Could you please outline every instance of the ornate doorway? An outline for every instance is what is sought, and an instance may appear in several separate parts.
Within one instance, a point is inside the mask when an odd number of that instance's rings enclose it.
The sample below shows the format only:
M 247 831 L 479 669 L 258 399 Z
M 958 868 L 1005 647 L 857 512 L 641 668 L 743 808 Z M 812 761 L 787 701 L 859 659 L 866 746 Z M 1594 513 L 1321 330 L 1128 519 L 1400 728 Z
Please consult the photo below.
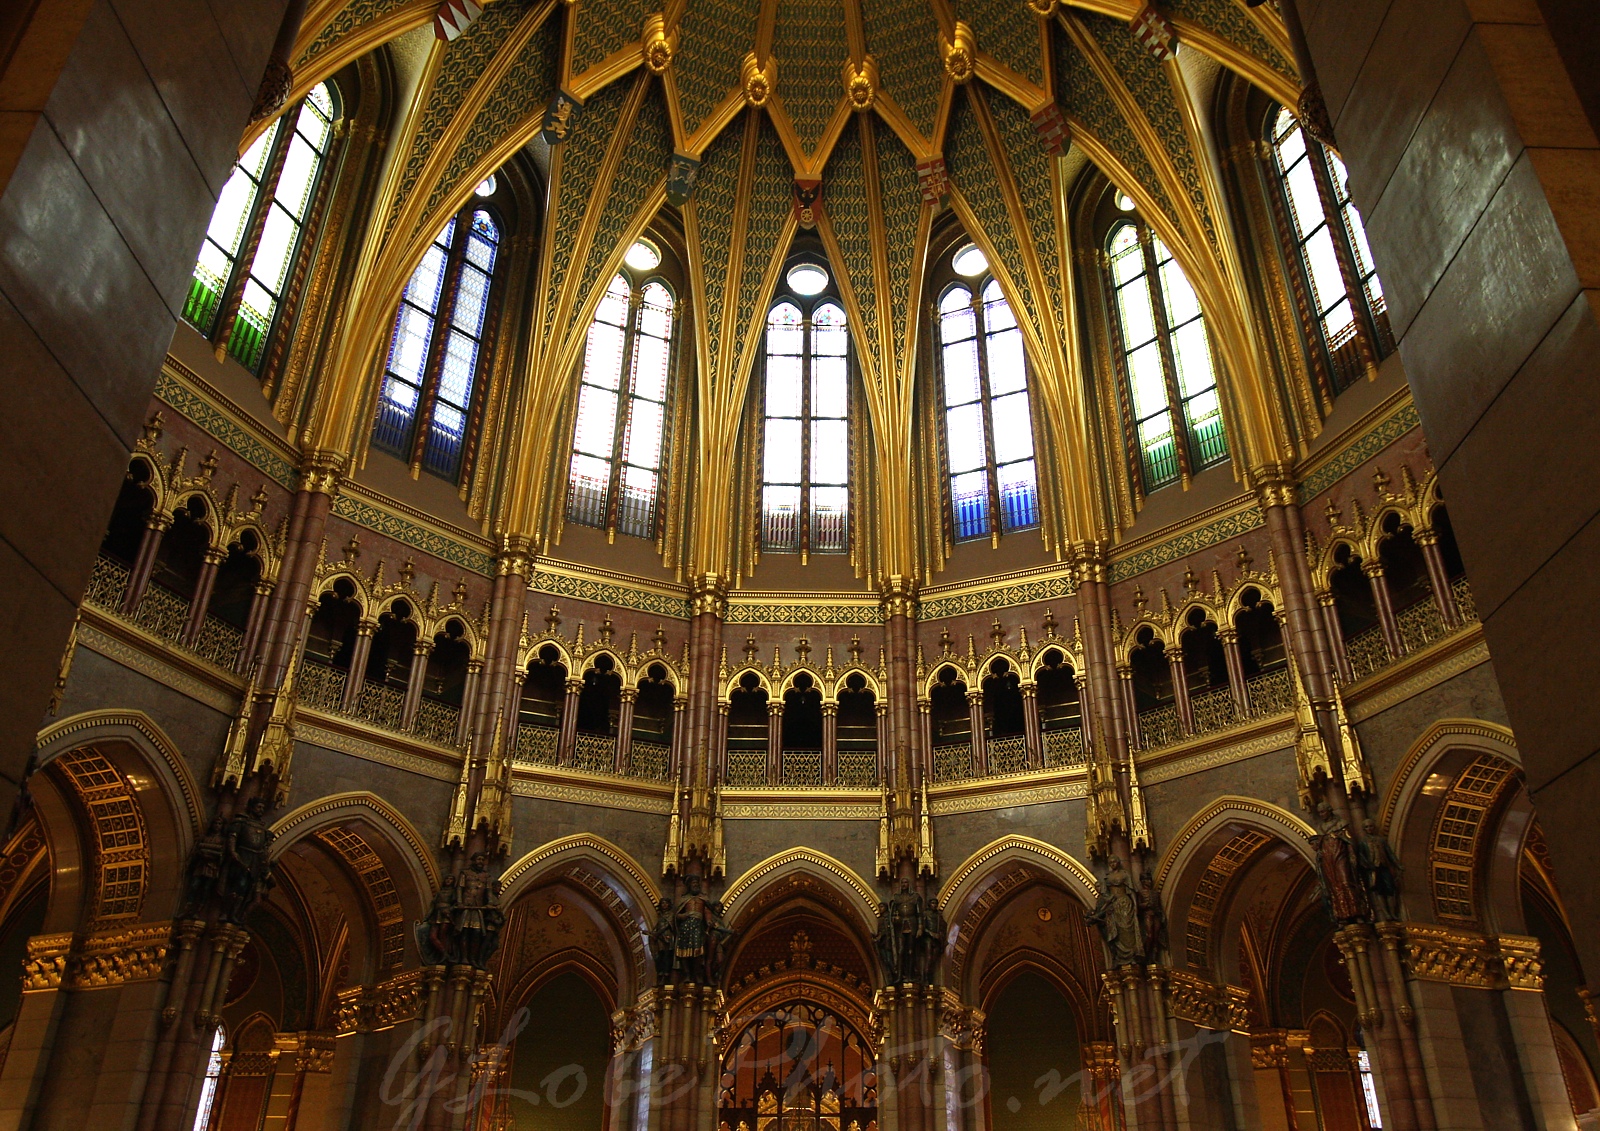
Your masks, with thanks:
M 847 1012 L 860 1014 L 855 1022 L 844 1016 L 846 1002 L 823 1003 L 815 999 L 815 987 L 806 987 L 808 1000 L 790 1000 L 771 1007 L 741 1011 L 742 1028 L 724 1059 L 719 1100 L 720 1131 L 876 1131 L 877 1105 L 875 1064 L 871 1044 L 862 1034 L 859 1019 L 866 1011 L 850 1008 Z M 759 996 L 769 1001 L 775 996 L 769 992 Z

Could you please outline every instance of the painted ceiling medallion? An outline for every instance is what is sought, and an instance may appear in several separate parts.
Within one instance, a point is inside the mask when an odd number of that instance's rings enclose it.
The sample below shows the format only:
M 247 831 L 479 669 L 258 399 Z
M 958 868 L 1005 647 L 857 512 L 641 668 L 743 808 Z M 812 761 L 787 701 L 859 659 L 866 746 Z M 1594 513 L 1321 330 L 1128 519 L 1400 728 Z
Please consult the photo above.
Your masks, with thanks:
M 746 101 L 749 105 L 758 107 L 766 104 L 775 88 L 776 82 L 777 63 L 775 58 L 769 56 L 764 64 L 758 62 L 755 54 L 751 52 L 746 54 L 741 69 L 741 83 Z
M 676 48 L 677 38 L 676 30 L 669 35 L 665 28 L 665 19 L 662 13 L 650 13 L 645 19 L 642 36 L 642 54 L 645 65 L 652 73 L 661 74 L 669 68 Z
M 946 74 L 956 83 L 965 83 L 970 80 L 974 72 L 976 47 L 974 35 L 970 26 L 964 21 L 957 20 L 955 24 L 953 42 L 940 34 L 940 47 Z
M 844 83 L 848 99 L 853 109 L 859 111 L 871 110 L 876 101 L 879 83 L 878 67 L 874 58 L 870 55 L 865 55 L 859 67 L 848 60 L 844 66 Z

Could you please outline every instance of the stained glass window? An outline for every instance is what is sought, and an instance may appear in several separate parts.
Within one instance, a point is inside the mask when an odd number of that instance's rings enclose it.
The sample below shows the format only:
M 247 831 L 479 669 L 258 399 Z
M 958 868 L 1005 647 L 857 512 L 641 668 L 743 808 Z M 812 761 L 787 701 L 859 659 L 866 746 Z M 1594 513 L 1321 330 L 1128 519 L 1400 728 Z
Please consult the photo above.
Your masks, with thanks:
M 228 352 L 248 369 L 258 369 L 302 247 L 304 231 L 333 136 L 334 97 L 326 83 L 317 85 L 296 110 L 285 113 L 258 137 L 236 164 L 218 200 L 195 267 L 182 315 L 207 337 L 225 341 Z
M 1107 246 L 1110 280 L 1134 434 L 1145 490 L 1154 490 L 1226 458 L 1228 452 L 1212 355 L 1200 303 L 1184 272 L 1164 242 L 1137 223 L 1128 220 L 1113 227 Z
M 599 304 L 588 334 L 580 386 L 569 481 L 568 518 L 573 522 L 646 538 L 654 535 L 662 466 L 674 320 L 674 296 L 658 278 L 635 288 L 623 274 L 615 276 Z
M 796 302 L 785 298 L 772 308 L 767 324 L 762 444 L 762 546 L 771 552 L 840 553 L 848 550 L 849 478 L 849 339 L 845 313 L 833 300 L 822 300 L 807 316 Z
M 1306 136 L 1295 116 L 1280 108 L 1268 131 L 1288 229 L 1285 233 L 1311 308 L 1312 331 L 1327 351 L 1337 392 L 1361 374 L 1364 363 L 1357 339 L 1369 336 L 1375 360 L 1392 350 L 1386 315 L 1386 306 L 1361 219 L 1350 197 L 1347 173 L 1338 155 Z
M 1039 516 L 1027 368 L 1020 329 L 997 281 L 991 278 L 976 293 L 961 283 L 947 289 L 939 302 L 942 392 L 945 411 L 945 434 L 954 535 L 958 540 L 990 536 L 1039 524 Z
M 380 393 L 372 440 L 377 446 L 447 479 L 458 478 L 467 439 L 474 393 L 486 360 L 484 346 L 500 233 L 488 210 L 466 210 L 447 222 L 425 252 L 401 295 Z

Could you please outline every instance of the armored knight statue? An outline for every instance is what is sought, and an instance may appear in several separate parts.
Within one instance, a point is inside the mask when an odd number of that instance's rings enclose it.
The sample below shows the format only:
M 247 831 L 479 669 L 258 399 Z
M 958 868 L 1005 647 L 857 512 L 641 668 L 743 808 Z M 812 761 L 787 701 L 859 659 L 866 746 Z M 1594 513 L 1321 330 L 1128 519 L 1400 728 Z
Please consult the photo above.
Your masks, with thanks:
M 651 932 L 652 951 L 658 983 L 665 984 L 671 981 L 675 966 L 675 941 L 674 918 L 672 902 L 663 896 L 658 902 L 656 910 L 656 920 Z
M 454 920 L 455 944 L 459 951 L 459 960 L 480 969 L 484 969 L 497 948 L 504 917 L 498 906 L 498 882 L 490 877 L 487 870 L 487 856 L 479 851 L 472 857 L 471 866 L 462 873 L 457 885 L 457 903 Z
M 226 825 L 223 841 L 222 866 L 222 888 L 225 919 L 231 923 L 242 924 L 246 916 L 275 883 L 271 875 L 270 848 L 274 835 L 263 820 L 267 807 L 266 798 L 254 795 L 246 804 L 244 811 L 235 815 Z
M 898 890 L 892 893 L 881 905 L 877 941 L 886 983 L 891 985 L 922 980 L 925 921 L 924 897 L 912 890 L 910 879 L 902 879 Z
M 414 933 L 423 965 L 428 966 L 458 964 L 461 959 L 456 947 L 454 924 L 457 902 L 456 876 L 447 873 L 443 878 L 426 918 L 414 923 Z

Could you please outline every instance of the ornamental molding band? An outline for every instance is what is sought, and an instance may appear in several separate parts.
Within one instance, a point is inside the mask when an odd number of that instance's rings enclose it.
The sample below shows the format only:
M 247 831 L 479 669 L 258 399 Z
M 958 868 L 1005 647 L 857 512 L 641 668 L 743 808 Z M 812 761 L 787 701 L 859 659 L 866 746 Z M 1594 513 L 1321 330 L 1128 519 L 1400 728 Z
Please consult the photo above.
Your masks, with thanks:
M 1035 862 L 1043 861 L 1050 869 L 1074 880 L 1080 896 L 1096 891 L 1097 881 L 1089 868 L 1063 850 L 1035 838 L 1013 835 L 1000 838 L 976 851 L 954 870 L 942 886 L 938 896 L 942 905 L 957 896 L 963 884 L 989 866 L 993 860 L 1008 854 Z
M 1211 1030 L 1247 1033 L 1250 1027 L 1249 990 L 1237 986 L 1215 984 L 1188 972 L 1174 969 L 1165 969 L 1160 972 L 1167 986 L 1169 1008 L 1173 1016 Z
M 1414 742 L 1394 772 L 1379 815 L 1380 827 L 1391 831 L 1406 788 L 1417 768 L 1441 745 L 1460 744 L 1464 738 L 1471 747 L 1495 754 L 1518 766 L 1522 763 L 1512 731 L 1498 724 L 1478 719 L 1438 719 Z
M 297 741 L 313 746 L 317 746 L 440 781 L 455 782 L 459 776 L 460 755 L 456 751 L 451 758 L 433 757 L 370 741 L 344 731 L 305 722 L 297 723 L 296 734 Z M 337 721 L 310 708 L 300 707 L 301 717 L 309 719 L 324 719 L 331 723 Z M 385 735 L 389 742 L 420 746 L 398 735 Z
M 230 674 L 183 654 L 132 626 L 101 613 L 92 606 L 84 606 L 77 639 L 80 645 L 120 665 L 152 679 L 170 689 L 215 711 L 231 716 L 236 709 L 242 683 Z M 168 660 L 188 661 L 207 670 L 204 679 Z
M 1168 563 L 1236 539 L 1264 525 L 1264 517 L 1254 501 L 1244 497 L 1223 504 L 1179 525 L 1180 533 L 1173 537 L 1165 530 L 1152 533 L 1149 538 L 1161 540 L 1142 549 L 1134 549 L 1143 543 L 1143 539 L 1134 539 L 1113 554 L 1109 570 L 1109 580 L 1114 583 L 1124 581 Z
M 880 814 L 880 793 L 877 789 L 857 790 L 818 789 L 795 787 L 788 791 L 778 788 L 742 789 L 725 787 L 719 792 L 723 819 L 802 820 L 876 820 Z
M 1302 504 L 1308 503 L 1412 430 L 1420 427 L 1420 420 L 1407 387 L 1403 387 L 1369 413 L 1345 434 L 1351 438 L 1325 452 L 1312 457 L 1299 471 L 1299 497 Z
M 972 612 L 983 612 L 1038 602 L 1071 597 L 1077 590 L 1069 570 L 1059 566 L 1044 567 L 1049 576 L 1030 578 L 1025 574 L 1010 574 L 989 578 L 982 582 L 930 587 L 925 591 L 919 606 L 919 619 L 923 621 L 939 620 Z
M 645 792 L 646 784 L 632 779 L 616 778 L 614 786 L 597 775 L 588 775 L 569 770 L 560 775 L 546 774 L 521 762 L 514 766 L 512 789 L 514 796 L 662 815 L 672 811 L 672 796 L 669 787 L 657 792 Z M 573 784 L 580 780 L 587 784 Z
M 171 920 L 93 932 L 77 940 L 72 932 L 34 936 L 28 940 L 22 986 L 24 993 L 60 989 L 88 990 L 117 987 L 129 983 L 159 979 L 165 971 L 173 925 Z
M 1079 769 L 1064 771 L 1030 771 L 1008 776 L 997 776 L 929 786 L 930 812 L 938 816 L 1030 805 L 1040 805 L 1083 799 L 1088 795 L 1085 771 Z
M 1144 784 L 1151 785 L 1174 780 L 1221 766 L 1244 761 L 1277 751 L 1293 749 L 1295 732 L 1292 726 L 1283 726 L 1283 719 L 1273 719 L 1271 731 L 1218 745 L 1227 737 L 1226 733 L 1199 736 L 1180 746 L 1166 748 L 1158 757 L 1139 758 L 1139 777 Z
M 74 745 L 97 741 L 110 742 L 127 741 L 127 732 L 132 731 L 143 737 L 165 765 L 180 789 L 191 832 L 198 835 L 203 826 L 205 808 L 192 772 L 178 748 L 156 722 L 142 711 L 109 709 L 88 711 L 65 719 L 40 731 L 36 739 L 36 749 L 41 752 L 40 765 L 46 763 L 51 755 Z
M 339 1035 L 379 1031 L 416 1018 L 421 1015 L 423 1000 L 423 969 L 404 972 L 371 986 L 350 987 L 338 993 L 334 1010 L 334 1030 Z
M 1347 697 L 1351 722 L 1366 722 L 1389 709 L 1490 661 L 1489 651 L 1480 626 L 1475 625 L 1464 632 L 1459 632 L 1411 654 L 1352 687 Z

